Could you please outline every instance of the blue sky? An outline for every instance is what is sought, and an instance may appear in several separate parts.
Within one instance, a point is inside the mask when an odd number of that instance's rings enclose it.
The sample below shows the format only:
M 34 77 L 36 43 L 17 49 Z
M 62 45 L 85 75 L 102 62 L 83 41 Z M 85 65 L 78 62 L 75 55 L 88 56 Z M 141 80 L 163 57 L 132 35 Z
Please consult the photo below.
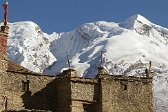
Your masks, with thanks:
M 168 28 L 168 12 L 167 14 L 168 8 L 168 0 L 8 0 L 9 2 L 9 21 L 11 22 L 24 21 L 32 21 L 38 24 L 41 28 L 43 32 L 51 33 L 55 31 L 56 32 L 63 32 L 70 31 L 74 29 L 80 25 L 84 23 L 98 21 L 102 20 L 106 21 L 115 22 L 120 22 L 131 16 L 136 14 L 140 14 L 142 15 L 151 21 L 155 23 Z M 0 12 L 1 13 L 0 17 L 2 18 L 3 14 L 2 13 L 3 9 L 1 9 Z M 3 0 L 1 0 L 1 5 L 3 2 Z

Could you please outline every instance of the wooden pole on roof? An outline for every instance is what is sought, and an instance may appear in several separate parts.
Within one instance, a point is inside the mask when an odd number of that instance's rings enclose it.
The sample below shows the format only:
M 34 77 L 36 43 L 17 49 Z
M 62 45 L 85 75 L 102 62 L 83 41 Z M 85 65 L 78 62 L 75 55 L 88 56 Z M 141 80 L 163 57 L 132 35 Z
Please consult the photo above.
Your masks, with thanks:
M 68 64 L 69 70 L 71 66 L 70 63 L 68 51 L 66 51 Z

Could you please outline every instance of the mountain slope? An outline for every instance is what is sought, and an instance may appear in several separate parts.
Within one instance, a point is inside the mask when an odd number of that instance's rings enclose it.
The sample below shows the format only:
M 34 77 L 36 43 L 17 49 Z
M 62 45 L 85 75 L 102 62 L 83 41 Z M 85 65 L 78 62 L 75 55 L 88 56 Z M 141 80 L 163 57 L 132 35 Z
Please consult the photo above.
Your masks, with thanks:
M 8 51 L 9 55 L 8 55 L 10 60 L 15 61 L 21 65 L 35 72 L 43 72 L 43 69 L 47 67 L 53 63 L 56 59 L 50 51 L 49 49 L 50 45 L 50 44 L 47 38 L 45 38 L 47 34 L 43 33 L 37 25 L 32 22 L 15 22 L 17 23 L 10 24 L 9 36 L 8 45 Z
M 71 62 L 71 67 L 75 69 L 80 76 L 89 77 L 94 77 L 97 73 L 97 68 L 101 63 L 101 53 L 103 50 L 103 60 L 102 64 L 106 69 L 109 74 L 122 75 L 131 75 L 144 76 L 144 70 L 148 65 L 148 63 L 151 59 L 152 63 L 152 67 L 154 74 L 154 107 L 155 111 L 160 112 L 164 112 L 168 111 L 167 103 L 168 101 L 167 97 L 168 91 L 167 87 L 168 83 L 168 61 L 167 57 L 168 53 L 168 29 L 162 27 L 152 23 L 141 15 L 134 15 L 123 22 L 119 23 L 100 21 L 92 23 L 87 23 L 80 26 L 74 30 L 70 32 L 57 33 L 55 32 L 50 35 L 42 32 L 38 26 L 34 23 L 30 22 L 19 22 L 10 24 L 10 28 L 8 46 L 9 57 L 10 59 L 35 72 L 43 72 L 47 74 L 57 74 L 63 70 L 68 68 L 67 59 L 67 51 Z

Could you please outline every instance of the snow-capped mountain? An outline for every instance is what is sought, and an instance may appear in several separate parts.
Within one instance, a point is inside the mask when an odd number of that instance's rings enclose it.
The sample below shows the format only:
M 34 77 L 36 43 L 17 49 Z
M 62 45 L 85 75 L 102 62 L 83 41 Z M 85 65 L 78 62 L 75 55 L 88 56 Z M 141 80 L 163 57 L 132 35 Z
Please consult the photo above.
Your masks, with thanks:
M 50 51 L 50 43 L 47 36 L 48 36 L 47 34 L 43 33 L 40 29 L 35 23 L 31 22 L 18 22 L 10 24 L 10 25 L 8 45 L 8 56 L 10 60 L 15 61 L 19 64 L 35 72 L 43 72 L 43 69 L 54 63 L 56 60 L 56 59 Z
M 168 58 L 167 59 L 168 52 L 168 29 L 164 28 L 153 23 L 148 20 L 140 15 L 135 15 L 119 23 L 100 21 L 92 23 L 87 23 L 80 26 L 74 30 L 69 32 L 58 33 L 54 32 L 54 33 L 50 35 L 42 32 L 38 25 L 32 22 L 22 22 L 10 23 L 10 29 L 9 34 L 8 47 L 9 59 L 15 61 L 25 67 L 35 72 L 42 72 L 51 75 L 59 73 L 63 70 L 68 68 L 67 59 L 67 53 L 71 63 L 71 67 L 75 69 L 80 76 L 89 77 L 94 77 L 97 73 L 97 67 L 102 64 L 106 69 L 109 74 L 122 75 L 133 75 L 140 76 L 144 75 L 144 69 L 147 67 L 150 60 L 152 61 L 152 69 L 154 73 L 154 82 L 153 80 L 154 88 L 153 87 L 154 95 L 154 110 L 157 112 L 168 112 Z M 103 61 L 101 62 L 101 52 L 103 53 L 102 57 Z

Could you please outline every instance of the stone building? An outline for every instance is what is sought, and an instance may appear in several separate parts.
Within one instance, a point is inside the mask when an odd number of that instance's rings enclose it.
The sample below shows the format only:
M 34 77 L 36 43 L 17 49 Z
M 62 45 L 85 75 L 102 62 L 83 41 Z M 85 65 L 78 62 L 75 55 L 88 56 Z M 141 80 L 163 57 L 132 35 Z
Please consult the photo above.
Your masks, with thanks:
M 32 72 L 17 64 L 8 60 L 7 55 L 7 46 L 8 28 L 7 24 L 4 23 L 0 30 L 0 111 L 9 112 L 153 112 L 152 97 L 152 78 L 150 70 L 146 70 L 146 77 L 131 77 L 110 75 L 106 74 L 104 69 L 101 67 L 98 68 L 98 73 L 95 79 L 91 78 L 82 78 L 77 76 L 76 72 L 72 69 L 66 70 L 62 73 L 55 76 L 49 76 Z

